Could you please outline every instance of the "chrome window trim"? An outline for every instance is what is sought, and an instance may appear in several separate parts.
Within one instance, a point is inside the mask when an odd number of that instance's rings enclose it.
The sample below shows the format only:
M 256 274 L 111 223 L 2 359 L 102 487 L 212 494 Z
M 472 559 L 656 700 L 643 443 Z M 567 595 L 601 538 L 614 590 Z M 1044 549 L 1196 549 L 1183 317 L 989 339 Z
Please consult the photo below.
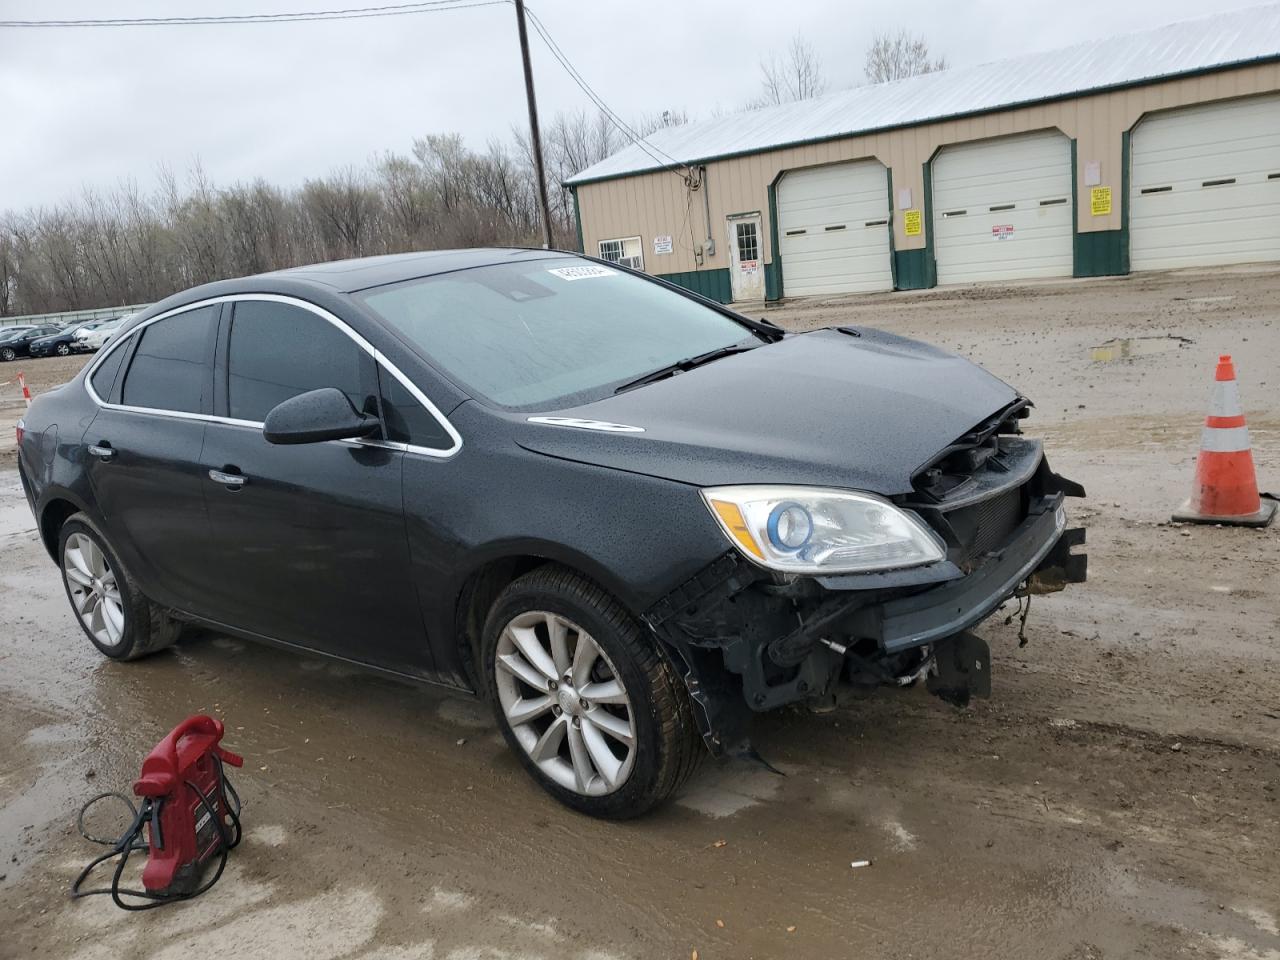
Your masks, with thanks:
M 256 294 L 231 294 L 190 303 L 147 319 L 104 347 L 86 369 L 83 384 L 90 398 L 101 408 L 126 412 L 252 428 L 262 430 L 263 423 L 220 416 L 110 403 L 98 396 L 91 382 L 93 375 L 106 357 L 152 323 L 192 310 L 220 304 L 247 301 L 277 302 L 300 307 L 324 319 L 343 333 L 373 358 L 378 365 L 393 376 L 440 424 L 453 442 L 446 450 L 393 441 L 355 440 L 333 441 L 356 446 L 372 446 L 441 459 L 450 458 L 460 450 L 464 441 L 448 419 L 398 367 L 362 336 L 334 314 L 310 302 L 288 295 L 260 293 Z

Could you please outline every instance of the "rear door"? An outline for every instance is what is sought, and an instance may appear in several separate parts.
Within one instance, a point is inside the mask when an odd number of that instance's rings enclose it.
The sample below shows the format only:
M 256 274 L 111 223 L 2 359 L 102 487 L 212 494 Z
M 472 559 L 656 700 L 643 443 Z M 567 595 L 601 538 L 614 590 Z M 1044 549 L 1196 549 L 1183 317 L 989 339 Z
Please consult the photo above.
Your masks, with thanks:
M 207 616 L 210 610 L 204 586 L 207 574 L 209 534 L 200 461 L 207 419 L 212 404 L 212 360 L 219 307 L 215 305 L 188 310 L 148 323 L 103 356 L 87 382 L 100 407 L 84 436 L 86 468 L 108 537 L 129 571 L 142 583 L 145 592 L 160 604 Z
M 218 420 L 209 424 L 202 465 L 216 561 L 209 589 L 225 622 L 266 637 L 405 672 L 428 673 L 431 662 L 410 570 L 402 498 L 403 450 L 391 443 L 340 441 L 283 446 L 267 443 L 261 430 L 268 411 L 285 399 L 319 387 L 337 387 L 363 412 L 378 414 L 377 366 L 370 347 L 330 314 L 300 302 L 277 299 L 241 299 L 230 305 L 217 348 Z

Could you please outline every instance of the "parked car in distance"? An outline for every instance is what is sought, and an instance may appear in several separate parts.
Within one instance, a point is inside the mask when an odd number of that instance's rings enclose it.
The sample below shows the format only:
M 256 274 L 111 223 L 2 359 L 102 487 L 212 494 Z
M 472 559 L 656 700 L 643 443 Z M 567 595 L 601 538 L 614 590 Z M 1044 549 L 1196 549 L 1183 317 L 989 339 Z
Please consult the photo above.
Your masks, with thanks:
M 91 323 L 66 327 L 53 334 L 38 338 L 30 343 L 29 352 L 32 357 L 41 357 L 54 355 L 61 356 L 68 356 L 72 351 L 76 336 L 82 331 L 86 332 L 98 324 Z
M 930 346 L 865 327 L 789 333 L 651 277 L 571 253 L 504 248 L 397 255 L 306 267 L 198 287 L 142 311 L 66 387 L 37 396 L 18 427 L 20 480 L 84 634 L 106 657 L 129 661 L 165 648 L 189 622 L 484 696 L 522 766 L 551 796 L 589 815 L 618 818 L 642 814 L 676 790 L 704 755 L 745 751 L 751 715 L 797 702 L 826 703 L 842 688 L 924 683 L 952 703 L 990 692 L 990 653 L 971 629 L 1011 597 L 1052 592 L 1084 579 L 1083 531 L 1068 530 L 1063 499 L 1085 491 L 1049 469 L 1040 441 L 1020 435 L 1030 401 L 974 364 Z
M 0 360 L 11 361 L 19 357 L 30 355 L 31 344 L 38 339 L 59 333 L 63 329 L 61 325 L 49 324 L 43 324 L 30 327 L 26 329 L 6 333 L 0 337 Z
M 77 336 L 73 346 L 74 350 L 91 352 L 101 349 L 120 328 L 137 314 L 128 314 L 120 317 L 100 322 L 91 329 L 85 331 Z

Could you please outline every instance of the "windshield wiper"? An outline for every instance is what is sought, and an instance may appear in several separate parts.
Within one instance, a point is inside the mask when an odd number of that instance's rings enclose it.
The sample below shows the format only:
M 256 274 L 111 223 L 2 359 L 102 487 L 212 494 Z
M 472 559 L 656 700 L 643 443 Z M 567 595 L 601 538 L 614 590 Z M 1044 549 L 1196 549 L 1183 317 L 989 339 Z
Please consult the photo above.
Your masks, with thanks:
M 719 348 L 671 363 L 625 383 L 616 388 L 614 393 L 618 394 L 675 375 L 728 356 L 752 350 L 763 344 L 739 344 Z

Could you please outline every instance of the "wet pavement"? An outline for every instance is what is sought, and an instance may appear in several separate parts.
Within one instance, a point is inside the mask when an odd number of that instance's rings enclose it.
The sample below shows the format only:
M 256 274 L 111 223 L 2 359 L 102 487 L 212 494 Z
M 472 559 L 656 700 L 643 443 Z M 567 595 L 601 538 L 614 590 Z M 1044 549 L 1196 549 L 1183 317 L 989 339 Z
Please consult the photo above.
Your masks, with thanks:
M 0 918 L 0 957 L 115 958 L 270 957 L 274 960 L 462 958 L 787 957 L 1175 957 L 1280 960 L 1280 534 L 1161 525 L 1189 485 L 1198 427 L 1217 351 L 1235 349 L 1261 473 L 1280 486 L 1280 274 L 1240 271 L 804 304 L 770 314 L 793 327 L 862 322 L 926 337 L 973 356 L 1036 397 L 1035 431 L 1046 437 L 1055 469 L 1086 483 L 1092 498 L 1073 513 L 1089 526 L 1090 582 L 1082 589 L 1034 600 L 1023 649 L 1014 624 L 995 618 L 981 630 L 993 646 L 994 698 L 959 712 L 917 690 L 877 693 L 820 716 L 794 709 L 760 718 L 758 749 L 784 776 L 744 763 L 707 763 L 675 801 L 639 823 L 599 823 L 566 811 L 533 787 L 505 747 L 485 706 L 448 692 L 402 684 L 337 663 L 200 632 L 159 656 L 130 665 L 105 662 L 80 634 L 11 469 L 0 472 Z M 143 755 L 177 721 L 196 710 L 222 717 L 246 768 L 232 774 L 243 798 L 246 838 L 217 888 L 197 901 L 131 916 L 104 900 L 67 901 L 70 879 L 99 849 L 78 838 L 73 819 L 80 802 L 105 789 L 128 789 Z M 1111 340 L 1168 333 L 1197 343 L 1100 362 L 1090 350 Z M 105 815 L 93 825 L 106 834 L 122 826 Z

